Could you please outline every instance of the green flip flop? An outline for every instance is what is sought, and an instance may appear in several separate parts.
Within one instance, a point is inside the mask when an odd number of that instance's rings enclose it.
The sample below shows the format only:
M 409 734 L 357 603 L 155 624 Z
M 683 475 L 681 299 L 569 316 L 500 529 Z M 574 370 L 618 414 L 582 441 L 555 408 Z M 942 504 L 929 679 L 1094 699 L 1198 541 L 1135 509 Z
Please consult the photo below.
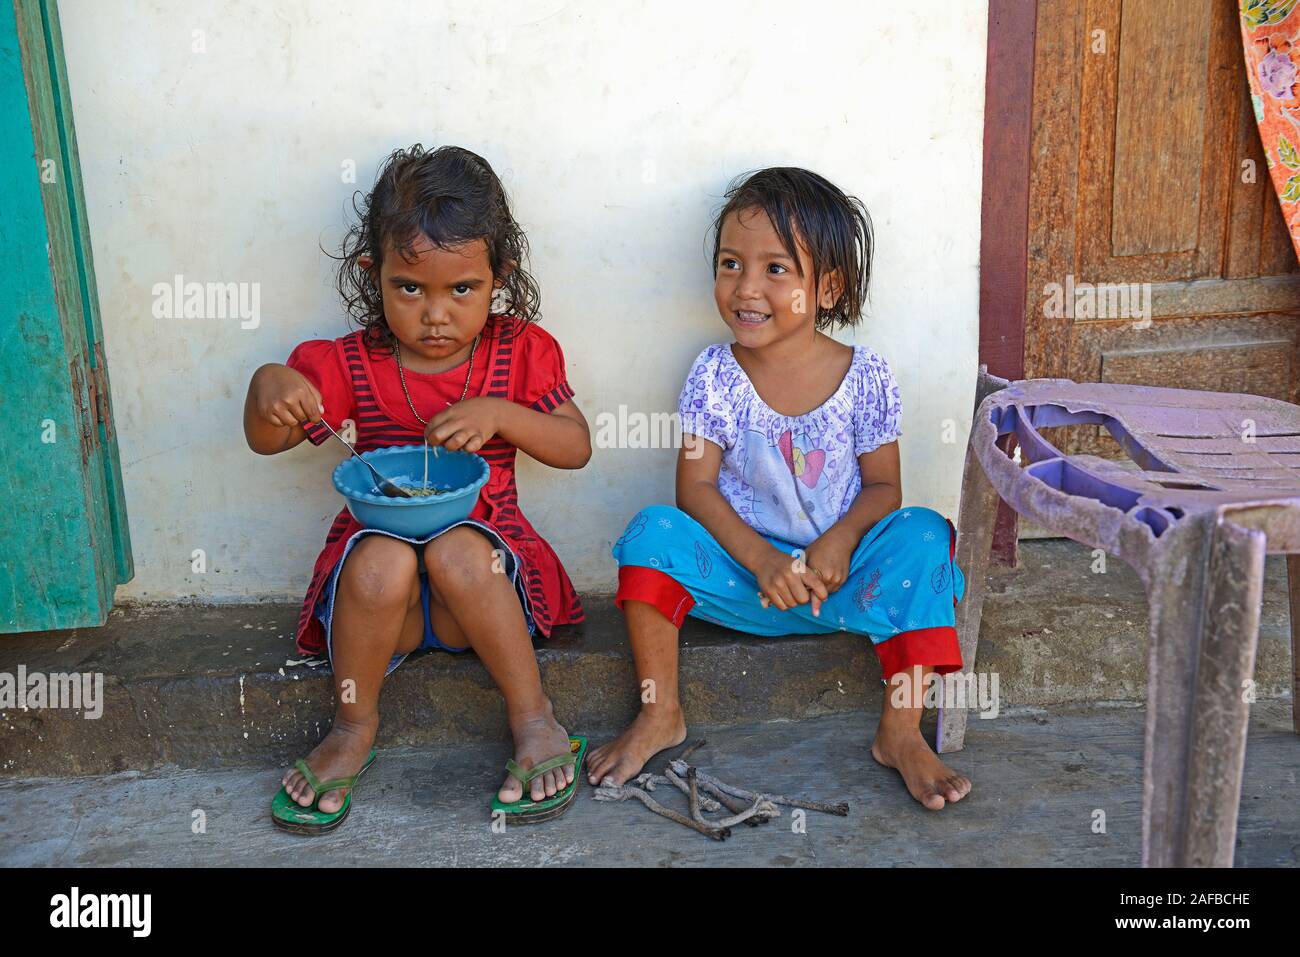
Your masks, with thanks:
M 376 760 L 376 752 L 372 750 L 363 767 L 353 776 L 321 782 L 302 758 L 296 761 L 295 766 L 315 792 L 316 798 L 310 807 L 304 807 L 296 802 L 282 786 L 272 801 L 271 814 L 274 824 L 281 829 L 297 834 L 313 836 L 329 832 L 337 828 L 348 815 L 352 802 L 352 789 L 360 777 Z M 317 807 L 320 798 L 331 790 L 349 789 L 341 806 L 336 812 L 324 812 Z
M 532 768 L 525 770 L 511 759 L 506 762 L 506 770 L 522 782 L 524 794 L 519 801 L 506 804 L 494 795 L 491 806 L 493 820 L 500 813 L 507 824 L 540 823 L 560 816 L 572 802 L 580 784 L 582 765 L 588 745 L 587 737 L 570 735 L 570 752 L 544 761 Z M 565 789 L 539 801 L 533 801 L 529 795 L 529 783 L 544 773 L 571 765 L 575 767 L 574 779 Z

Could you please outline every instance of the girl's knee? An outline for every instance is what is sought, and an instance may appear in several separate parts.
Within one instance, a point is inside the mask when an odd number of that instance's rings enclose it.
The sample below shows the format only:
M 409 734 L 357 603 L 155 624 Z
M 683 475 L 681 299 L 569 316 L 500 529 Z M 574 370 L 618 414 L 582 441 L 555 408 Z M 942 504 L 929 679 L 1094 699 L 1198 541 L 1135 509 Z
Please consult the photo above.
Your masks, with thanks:
M 454 587 L 460 584 L 477 586 L 494 574 L 500 563 L 492 543 L 486 536 L 467 525 L 452 529 L 424 545 L 423 562 L 431 583 L 438 587 Z
M 673 523 L 688 520 L 689 516 L 680 509 L 674 506 L 656 504 L 641 509 L 628 525 L 629 530 L 641 523 L 649 525 L 659 525 L 663 522 Z
M 614 543 L 613 554 L 619 564 L 645 564 L 646 557 L 657 550 L 652 544 L 655 540 L 651 532 L 676 528 L 685 528 L 690 519 L 685 513 L 676 507 L 664 505 L 652 505 L 642 509 L 631 519 L 621 537 Z
M 354 546 L 345 561 L 339 580 L 339 591 L 351 603 L 358 603 L 371 609 L 405 608 L 409 603 L 418 568 L 414 549 L 407 543 L 380 535 L 370 535 Z
M 948 529 L 948 519 L 936 510 L 928 507 L 920 506 L 912 506 L 901 509 L 905 516 L 909 516 L 908 522 L 922 526 L 923 530 L 931 531 L 942 528 L 946 533 Z
M 953 530 L 947 518 L 936 510 L 926 507 L 910 507 L 903 510 L 905 515 L 911 515 L 904 523 L 906 531 L 922 543 L 937 549 L 942 548 L 944 555 L 948 554 L 953 535 Z

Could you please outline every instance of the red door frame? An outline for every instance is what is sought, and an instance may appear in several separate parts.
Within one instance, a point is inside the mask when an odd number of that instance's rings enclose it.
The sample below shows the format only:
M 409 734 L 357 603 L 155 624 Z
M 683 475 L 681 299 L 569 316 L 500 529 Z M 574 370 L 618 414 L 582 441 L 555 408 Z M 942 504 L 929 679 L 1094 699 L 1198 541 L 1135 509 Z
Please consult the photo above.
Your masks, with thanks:
M 1031 160 L 1030 151 L 1032 117 L 1037 0 L 989 0 L 983 152 L 979 300 L 979 362 L 995 375 L 1010 379 L 1022 379 L 1027 298 L 1028 216 Z M 1016 515 L 1005 503 L 1000 503 L 993 546 L 995 560 L 1014 565 L 1016 561 Z

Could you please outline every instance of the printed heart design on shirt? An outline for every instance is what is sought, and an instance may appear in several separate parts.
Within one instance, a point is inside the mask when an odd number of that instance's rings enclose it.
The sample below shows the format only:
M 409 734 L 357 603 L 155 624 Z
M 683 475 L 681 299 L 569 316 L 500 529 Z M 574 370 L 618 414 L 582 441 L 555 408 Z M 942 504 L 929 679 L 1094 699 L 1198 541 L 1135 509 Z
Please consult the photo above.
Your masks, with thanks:
M 815 487 L 825 465 L 826 455 L 825 450 L 817 449 L 809 452 L 804 456 L 805 466 L 803 473 L 799 477 L 809 489 Z
M 792 431 L 787 429 L 780 436 L 777 443 L 783 458 L 792 474 L 810 488 L 814 488 L 822 473 L 826 460 L 825 450 L 821 449 L 810 450 L 806 452 L 794 445 Z

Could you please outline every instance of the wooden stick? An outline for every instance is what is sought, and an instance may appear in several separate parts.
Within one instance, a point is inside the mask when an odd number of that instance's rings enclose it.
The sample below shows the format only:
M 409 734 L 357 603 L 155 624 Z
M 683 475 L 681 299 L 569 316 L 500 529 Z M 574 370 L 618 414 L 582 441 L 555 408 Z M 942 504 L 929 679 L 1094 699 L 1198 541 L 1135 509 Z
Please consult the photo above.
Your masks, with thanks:
M 707 743 L 706 739 L 699 739 L 688 747 L 678 756 L 677 760 L 684 761 L 693 753 Z
M 703 817 L 700 811 L 700 804 L 697 780 L 697 769 L 693 767 L 688 767 L 687 777 L 690 816 L 696 821 L 702 824 L 710 824 Z
M 721 803 L 705 795 L 700 795 L 699 799 L 702 810 L 711 813 L 722 810 L 725 804 L 728 809 L 735 813 L 743 809 L 743 805 L 733 807 L 725 802 Z M 689 785 L 669 769 L 662 778 L 652 775 L 643 775 L 643 777 L 657 778 L 659 783 L 665 782 L 671 784 L 689 796 L 690 792 Z M 648 786 L 645 790 L 653 790 L 653 786 Z M 726 801 L 732 801 L 728 797 Z
M 699 782 L 710 784 L 728 795 L 747 801 L 753 801 L 761 796 L 775 804 L 812 810 L 839 816 L 848 816 L 849 806 L 844 802 L 831 804 L 768 794 L 763 795 L 730 785 L 702 772 L 698 772 Z M 685 773 L 688 766 L 683 761 L 675 760 L 669 763 L 673 771 L 680 775 Z
M 739 815 L 746 811 L 747 807 L 745 803 L 718 789 L 706 781 L 700 780 L 698 784 L 699 788 L 716 798 L 716 802 L 705 796 L 700 797 L 702 809 L 711 812 L 716 811 L 724 807 L 734 815 Z M 780 813 L 774 809 L 775 813 L 771 815 L 760 815 L 743 818 L 748 826 L 755 827 Z M 667 779 L 683 790 L 687 790 L 687 784 L 669 768 L 665 772 Z
M 715 826 L 724 826 L 744 822 L 749 826 L 754 827 L 780 815 L 780 810 L 767 801 L 756 811 L 753 807 L 697 779 L 696 797 L 702 810 L 711 813 L 721 810 L 725 806 L 735 816 L 727 819 L 725 825 L 692 813 L 692 817 L 698 821 Z M 669 768 L 662 779 L 652 775 L 643 775 L 636 780 L 640 784 L 645 779 L 664 781 L 673 784 L 690 797 L 692 788 Z M 717 797 L 716 801 L 698 791 L 707 791 Z M 688 765 L 688 780 L 694 768 Z M 653 790 L 653 783 L 646 789 Z
M 746 804 L 714 786 L 711 782 L 700 777 L 699 782 L 700 789 L 714 796 L 724 806 L 734 814 L 741 815 L 748 809 Z M 775 817 L 779 817 L 781 812 L 773 805 L 768 805 L 771 811 L 764 811 L 744 819 L 747 826 L 756 827 Z
M 687 827 L 715 840 L 721 841 L 730 836 L 730 829 L 726 827 L 717 827 L 707 824 L 701 824 L 659 804 L 642 789 L 634 787 L 603 784 L 595 791 L 593 796 L 596 800 L 621 802 L 631 798 L 638 800 L 649 809 L 659 815 Z
M 772 817 L 779 816 L 779 811 L 772 802 L 761 796 L 755 800 L 753 805 L 732 817 L 716 821 L 708 822 L 717 827 L 729 827 L 741 822 L 750 823 L 760 819 L 764 820 Z
M 767 801 L 756 801 L 754 805 L 747 807 L 742 803 L 721 792 L 717 792 L 719 800 L 715 801 L 698 792 L 705 786 L 691 780 L 693 768 L 688 768 L 688 781 L 683 781 L 669 768 L 663 777 L 651 774 L 641 774 L 635 782 L 651 792 L 657 783 L 670 783 L 682 790 L 691 801 L 691 817 L 698 822 L 715 828 L 728 827 L 742 822 L 750 826 L 756 826 L 771 818 L 780 816 L 780 810 Z M 717 812 L 725 805 L 735 816 L 719 821 L 709 821 L 700 811 Z

